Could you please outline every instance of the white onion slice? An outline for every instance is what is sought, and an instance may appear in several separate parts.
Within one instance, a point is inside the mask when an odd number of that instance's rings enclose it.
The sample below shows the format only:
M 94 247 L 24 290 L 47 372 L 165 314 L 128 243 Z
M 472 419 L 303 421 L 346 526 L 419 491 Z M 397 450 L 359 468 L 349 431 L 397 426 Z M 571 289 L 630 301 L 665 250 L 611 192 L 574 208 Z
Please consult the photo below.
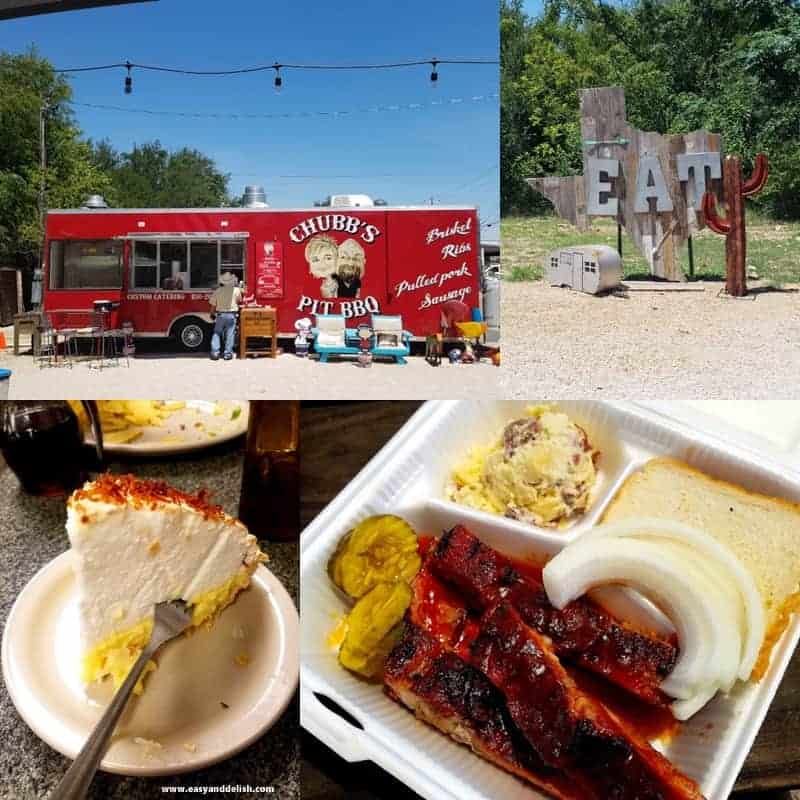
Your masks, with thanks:
M 720 676 L 730 670 L 730 664 L 720 661 L 727 649 L 722 639 L 730 634 L 719 622 L 731 618 L 730 602 L 717 589 L 706 573 L 683 561 L 673 548 L 662 543 L 602 537 L 584 537 L 563 550 L 546 565 L 543 572 L 544 585 L 550 602 L 559 610 L 597 585 L 622 584 L 634 588 L 657 605 L 675 625 L 680 647 L 679 656 L 675 666 L 662 687 L 665 692 L 680 700 L 689 700 L 696 695 L 699 687 L 719 684 Z
M 644 539 L 661 538 L 683 542 L 724 566 L 728 571 L 737 588 L 742 600 L 744 617 L 742 631 L 742 649 L 737 674 L 739 679 L 745 681 L 749 679 L 761 648 L 766 630 L 766 617 L 763 602 L 752 576 L 731 550 L 705 531 L 672 520 L 644 517 L 638 517 L 600 525 L 587 532 L 586 537 L 609 536 L 633 537 Z
M 695 696 L 687 700 L 677 700 L 670 705 L 670 709 L 674 717 L 680 721 L 685 721 L 691 717 L 700 710 L 713 698 L 718 688 L 714 685 L 700 689 Z
M 669 550 L 673 556 L 679 560 L 684 569 L 690 564 L 704 576 L 710 591 L 714 592 L 721 600 L 717 612 L 720 616 L 714 621 L 723 634 L 720 638 L 720 650 L 716 662 L 718 666 L 717 686 L 726 692 L 730 691 L 737 681 L 742 649 L 742 633 L 744 622 L 744 611 L 741 597 L 729 572 L 718 562 L 706 558 L 684 542 L 664 539 L 653 542 Z M 670 675 L 661 684 L 662 690 L 669 693 Z M 632 537 L 625 540 L 632 543 L 639 540 Z

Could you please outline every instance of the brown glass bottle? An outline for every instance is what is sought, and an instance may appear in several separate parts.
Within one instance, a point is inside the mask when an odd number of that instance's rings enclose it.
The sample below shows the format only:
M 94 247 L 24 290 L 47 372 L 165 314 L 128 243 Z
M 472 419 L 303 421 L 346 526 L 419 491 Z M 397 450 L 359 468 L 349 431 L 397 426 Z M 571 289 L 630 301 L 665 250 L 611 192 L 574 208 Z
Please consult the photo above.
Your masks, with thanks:
M 66 401 L 4 401 L 0 406 L 0 449 L 8 465 L 16 474 L 24 490 L 35 495 L 55 496 L 67 494 L 77 488 L 86 480 L 89 467 L 97 468 L 84 449 L 84 439 L 76 416 Z M 90 420 L 96 419 L 96 407 L 89 408 Z
M 251 401 L 239 510 L 239 517 L 253 534 L 259 538 L 277 542 L 298 540 L 300 532 L 299 485 L 300 481 L 299 456 L 299 401 Z

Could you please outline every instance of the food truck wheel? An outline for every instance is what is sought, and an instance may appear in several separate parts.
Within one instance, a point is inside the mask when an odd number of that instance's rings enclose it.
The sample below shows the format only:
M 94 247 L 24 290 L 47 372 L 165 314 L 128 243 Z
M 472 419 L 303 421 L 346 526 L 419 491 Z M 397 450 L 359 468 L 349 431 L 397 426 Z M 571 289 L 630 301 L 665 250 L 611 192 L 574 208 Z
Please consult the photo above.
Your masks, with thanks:
M 199 318 L 195 317 L 186 317 L 176 322 L 172 329 L 172 335 L 177 339 L 181 346 L 185 351 L 194 352 L 209 348 L 211 329 L 209 325 Z

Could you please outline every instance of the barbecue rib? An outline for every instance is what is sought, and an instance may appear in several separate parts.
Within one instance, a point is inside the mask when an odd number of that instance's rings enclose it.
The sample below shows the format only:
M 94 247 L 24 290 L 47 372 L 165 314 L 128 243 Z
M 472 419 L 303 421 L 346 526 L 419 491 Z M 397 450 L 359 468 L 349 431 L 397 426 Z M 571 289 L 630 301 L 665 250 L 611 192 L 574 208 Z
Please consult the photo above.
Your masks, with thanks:
M 480 631 L 470 646 L 470 664 L 481 670 L 503 694 L 512 719 L 545 764 L 560 768 L 580 786 L 593 789 L 599 797 L 620 800 L 697 800 L 701 795 L 696 785 L 676 770 L 671 763 L 634 732 L 625 728 L 603 705 L 580 690 L 566 672 L 556 656 L 549 639 L 529 626 L 508 602 L 500 600 L 485 612 L 480 621 Z
M 500 693 L 514 725 L 525 737 L 542 762 L 568 775 L 580 797 L 622 800 L 694 800 L 701 797 L 696 786 L 678 772 L 637 733 L 629 729 L 599 702 L 576 686 L 557 658 L 550 640 L 527 624 L 507 600 L 500 598 L 480 618 L 469 612 L 459 594 L 433 575 L 427 562 L 415 580 L 411 606 L 408 612 L 409 623 L 436 639 L 443 651 L 457 657 L 485 675 Z
M 511 560 L 481 542 L 461 525 L 444 534 L 427 558 L 426 565 L 436 577 L 456 588 L 472 610 L 482 612 L 501 598 L 507 600 L 530 626 L 552 640 L 556 655 L 576 665 L 597 673 L 648 703 L 665 706 L 669 701 L 659 689 L 660 683 L 673 668 L 677 655 L 676 647 L 667 641 L 635 631 L 622 625 L 588 598 L 580 598 L 559 611 L 549 603 L 542 584 L 532 573 L 521 572 Z
M 431 635 L 408 622 L 402 639 L 391 653 L 385 667 L 384 679 L 388 694 L 414 711 L 417 717 L 439 729 L 487 760 L 543 789 L 559 800 L 594 800 L 594 796 L 579 794 L 572 783 L 562 774 L 545 766 L 511 721 L 501 695 L 484 675 L 453 654 L 446 652 Z

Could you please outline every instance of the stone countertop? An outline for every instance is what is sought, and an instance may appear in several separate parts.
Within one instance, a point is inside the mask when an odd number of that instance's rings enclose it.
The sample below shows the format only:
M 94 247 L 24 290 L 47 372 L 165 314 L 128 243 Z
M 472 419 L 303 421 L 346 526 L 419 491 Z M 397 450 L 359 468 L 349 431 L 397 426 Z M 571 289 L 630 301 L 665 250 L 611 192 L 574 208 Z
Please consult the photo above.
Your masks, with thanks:
M 300 758 L 298 702 L 296 697 L 274 727 L 257 742 L 235 756 L 209 768 L 173 777 L 135 778 L 98 773 L 87 797 L 99 800 L 137 800 L 163 796 L 162 786 L 216 786 L 242 784 L 273 787 L 276 800 L 299 799 Z M 6 562 L 0 573 L 0 623 L 4 626 L 11 606 L 31 577 L 44 565 L 69 547 L 64 525 L 66 517 L 64 498 L 29 497 L 20 488 L 15 476 L 0 457 L 0 549 Z M 31 800 L 46 797 L 71 763 L 39 739 L 20 718 L 4 686 L 0 691 L 0 799 Z M 108 460 L 112 472 L 131 472 L 141 477 L 165 480 L 177 488 L 192 492 L 205 486 L 228 513 L 236 515 L 240 488 L 243 439 L 189 455 L 157 460 Z M 298 549 L 296 543 L 281 544 L 261 542 L 270 559 L 268 568 L 279 578 L 296 603 L 298 586 Z M 264 797 L 264 794 L 237 793 L 236 797 Z

